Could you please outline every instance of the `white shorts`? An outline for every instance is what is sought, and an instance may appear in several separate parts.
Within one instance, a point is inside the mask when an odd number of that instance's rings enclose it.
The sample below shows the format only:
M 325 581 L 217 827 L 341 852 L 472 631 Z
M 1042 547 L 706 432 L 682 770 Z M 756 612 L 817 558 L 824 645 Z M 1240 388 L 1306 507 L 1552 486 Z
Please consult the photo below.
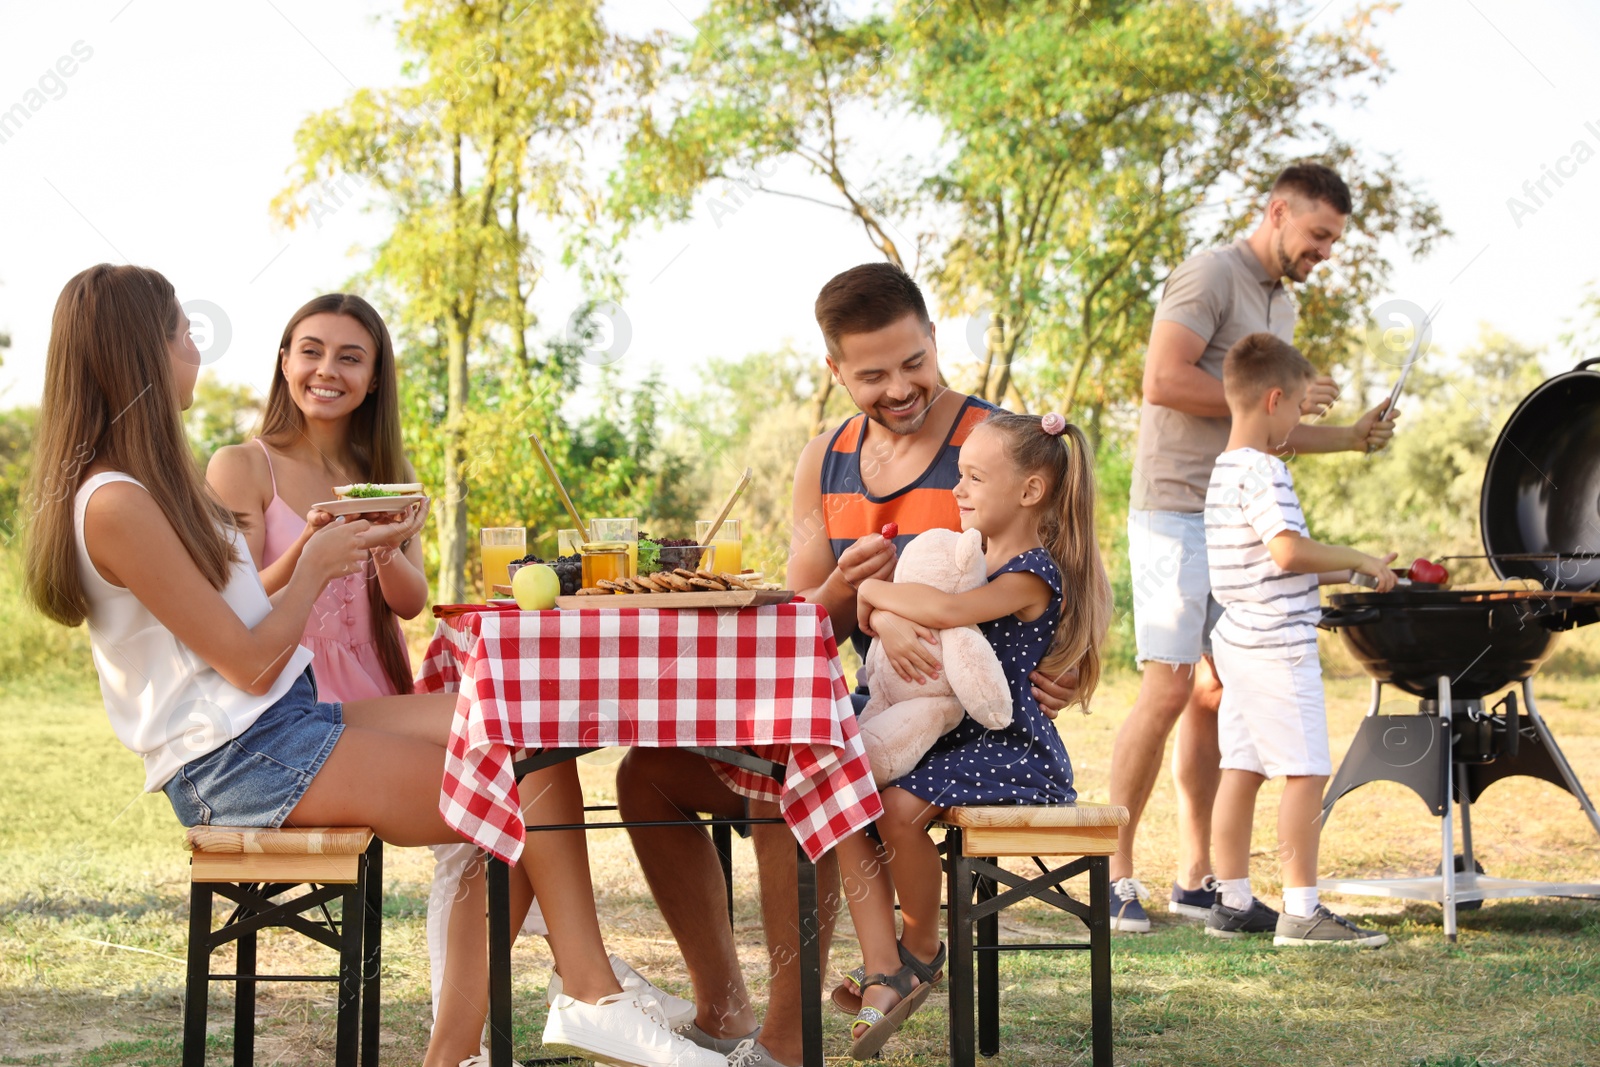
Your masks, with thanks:
M 1272 778 L 1283 776 L 1330 776 L 1331 766 L 1323 686 L 1319 660 L 1315 653 L 1288 660 L 1272 651 L 1240 649 L 1218 636 L 1213 640 L 1213 658 L 1224 689 L 1218 713 L 1218 736 L 1222 768 L 1246 771 Z
M 1194 664 L 1211 652 L 1211 632 L 1224 611 L 1211 594 L 1203 513 L 1130 510 L 1128 518 L 1129 553 L 1137 663 Z

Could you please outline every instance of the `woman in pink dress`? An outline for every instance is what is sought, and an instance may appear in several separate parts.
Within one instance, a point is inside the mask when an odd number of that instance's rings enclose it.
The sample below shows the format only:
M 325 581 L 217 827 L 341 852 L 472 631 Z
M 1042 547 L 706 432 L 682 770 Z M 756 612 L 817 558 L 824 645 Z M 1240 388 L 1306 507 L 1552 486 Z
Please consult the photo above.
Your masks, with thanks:
M 410 482 L 416 475 L 402 453 L 394 350 L 381 316 L 359 295 L 331 294 L 315 298 L 297 311 L 284 331 L 260 435 L 251 443 L 219 449 L 210 462 L 206 478 L 225 503 L 242 516 L 249 546 L 269 596 L 287 582 L 309 537 L 333 517 L 311 506 L 334 499 L 334 486 L 357 482 Z M 415 617 L 425 606 L 428 593 L 418 538 L 427 514 L 426 501 L 390 518 L 364 572 L 330 583 L 311 614 L 302 642 L 314 652 L 313 670 L 321 693 L 329 700 L 349 701 L 412 691 L 412 672 L 398 619 Z

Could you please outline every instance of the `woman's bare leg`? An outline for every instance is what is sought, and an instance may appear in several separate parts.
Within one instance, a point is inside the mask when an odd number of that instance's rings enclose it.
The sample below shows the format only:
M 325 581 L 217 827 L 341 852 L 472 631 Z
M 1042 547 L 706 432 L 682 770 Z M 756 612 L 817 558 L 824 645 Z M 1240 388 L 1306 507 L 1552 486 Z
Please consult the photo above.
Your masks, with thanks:
M 347 724 L 388 733 L 411 737 L 443 747 L 447 745 L 458 696 L 453 693 L 438 693 L 391 696 L 344 702 L 342 708 L 342 717 Z

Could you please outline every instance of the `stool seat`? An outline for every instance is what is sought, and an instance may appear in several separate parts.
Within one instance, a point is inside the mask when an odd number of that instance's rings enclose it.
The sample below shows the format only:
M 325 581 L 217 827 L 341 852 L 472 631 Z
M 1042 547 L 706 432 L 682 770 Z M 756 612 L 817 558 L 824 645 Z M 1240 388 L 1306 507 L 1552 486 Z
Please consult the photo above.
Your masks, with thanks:
M 960 842 L 964 854 L 970 856 L 1109 855 L 1116 851 L 1117 828 L 1127 824 L 1129 817 L 1127 809 L 1117 805 L 1085 803 L 1081 804 L 1032 806 L 1016 805 L 951 807 L 937 820 L 940 825 L 963 829 Z
M 192 853 L 191 880 L 206 882 L 306 882 L 324 884 L 349 884 L 358 881 L 361 855 L 365 854 L 375 834 L 368 827 L 301 827 L 276 829 L 208 826 L 189 827 L 184 845 Z

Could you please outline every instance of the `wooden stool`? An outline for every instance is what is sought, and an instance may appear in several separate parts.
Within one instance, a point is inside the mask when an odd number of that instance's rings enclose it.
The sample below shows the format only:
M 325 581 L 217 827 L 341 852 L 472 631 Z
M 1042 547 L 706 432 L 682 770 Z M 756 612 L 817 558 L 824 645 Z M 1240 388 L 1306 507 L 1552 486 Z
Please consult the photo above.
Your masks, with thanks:
M 234 1067 L 247 1067 L 253 1062 L 256 983 L 262 981 L 326 981 L 339 983 L 335 1062 L 341 1067 L 356 1067 L 359 1047 L 361 1067 L 375 1067 L 378 1061 L 379 971 L 381 960 L 381 842 L 367 827 L 268 829 L 202 826 L 188 829 L 186 845 L 191 857 L 191 908 L 184 1018 L 183 1066 L 204 1067 L 209 982 L 235 981 Z M 257 975 L 256 970 L 256 934 L 263 927 L 289 928 L 339 951 L 338 975 Z M 210 955 L 231 940 L 238 940 L 236 974 L 210 974 Z M 216 931 L 211 930 L 214 897 L 219 895 L 236 903 L 232 912 Z M 342 899 L 342 917 L 336 922 L 326 905 L 333 899 Z M 282 901 L 272 899 L 307 884 L 311 891 Z M 302 914 L 314 909 L 321 913 L 314 919 Z
M 998 951 L 1088 950 L 1090 957 L 1090 1013 L 1094 1067 L 1112 1067 L 1109 856 L 1116 851 L 1117 828 L 1128 821 L 1128 810 L 1116 805 L 1080 804 L 1076 805 L 952 807 L 938 821 L 946 827 L 945 846 L 948 881 L 948 911 L 950 1052 L 952 1067 L 973 1067 L 974 957 L 977 971 L 978 1046 L 986 1057 L 999 1052 Z M 1047 902 L 1080 918 L 1088 928 L 1090 941 L 1055 944 L 1000 944 L 998 912 L 1027 897 Z M 1044 873 L 1029 879 L 1001 868 L 995 860 L 1003 856 L 1030 856 Z M 1088 871 L 1090 900 L 1087 905 L 1067 894 L 1060 882 Z M 1080 857 L 1053 869 L 1038 857 Z M 999 883 L 1012 888 L 1000 894 Z

